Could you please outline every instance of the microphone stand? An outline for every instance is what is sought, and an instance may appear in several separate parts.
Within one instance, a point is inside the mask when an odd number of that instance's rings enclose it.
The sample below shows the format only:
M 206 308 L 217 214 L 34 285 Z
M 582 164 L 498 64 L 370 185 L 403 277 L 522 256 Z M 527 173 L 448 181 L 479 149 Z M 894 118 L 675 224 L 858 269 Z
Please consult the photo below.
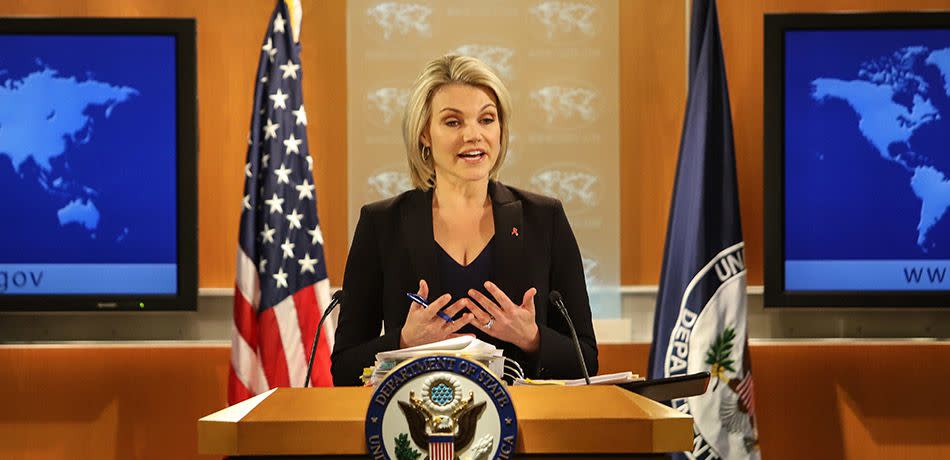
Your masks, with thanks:
M 574 326 L 565 306 L 561 294 L 557 291 L 551 291 L 549 296 L 551 301 L 562 315 L 563 315 L 568 325 L 572 340 L 584 377 L 586 384 L 590 386 L 590 379 L 584 358 L 580 346 L 579 341 Z
M 309 387 L 311 378 L 311 374 L 319 338 L 322 331 L 322 325 L 333 309 L 343 302 L 344 295 L 342 290 L 339 290 L 334 293 L 330 304 L 320 319 L 315 335 L 307 368 L 306 378 L 304 383 L 303 388 Z

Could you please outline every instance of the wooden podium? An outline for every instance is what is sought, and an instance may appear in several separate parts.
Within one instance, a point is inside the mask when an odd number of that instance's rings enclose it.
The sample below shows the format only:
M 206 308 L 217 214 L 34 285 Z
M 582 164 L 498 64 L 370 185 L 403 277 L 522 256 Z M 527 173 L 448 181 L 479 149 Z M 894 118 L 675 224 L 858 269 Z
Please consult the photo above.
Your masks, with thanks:
M 509 388 L 518 419 L 517 456 L 543 459 L 595 457 L 599 459 L 624 458 L 663 458 L 659 453 L 692 450 L 692 417 L 638 395 L 614 386 L 594 386 L 572 387 L 550 386 L 535 387 L 518 386 Z M 300 458 L 368 458 L 364 423 L 372 391 L 368 388 L 282 388 L 273 390 L 200 419 L 197 424 L 199 453 L 252 458 L 278 458 L 285 455 Z

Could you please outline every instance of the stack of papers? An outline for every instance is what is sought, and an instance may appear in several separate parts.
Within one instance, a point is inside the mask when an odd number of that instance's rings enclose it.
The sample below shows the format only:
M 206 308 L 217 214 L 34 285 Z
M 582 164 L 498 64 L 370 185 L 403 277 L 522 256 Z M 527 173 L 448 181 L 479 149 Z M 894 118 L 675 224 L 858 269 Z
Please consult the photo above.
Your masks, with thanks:
M 490 344 L 471 336 L 461 336 L 438 342 L 396 350 L 378 353 L 373 368 L 367 368 L 362 377 L 366 386 L 376 387 L 392 369 L 405 360 L 434 354 L 460 357 L 480 362 L 485 365 L 497 376 L 502 376 L 504 372 L 504 362 L 503 351 Z
M 644 380 L 644 378 L 629 371 L 600 375 L 590 377 L 590 385 L 612 385 Z M 548 380 L 516 379 L 513 385 L 549 385 L 572 386 L 582 386 L 587 384 L 584 378 L 579 379 L 567 380 Z

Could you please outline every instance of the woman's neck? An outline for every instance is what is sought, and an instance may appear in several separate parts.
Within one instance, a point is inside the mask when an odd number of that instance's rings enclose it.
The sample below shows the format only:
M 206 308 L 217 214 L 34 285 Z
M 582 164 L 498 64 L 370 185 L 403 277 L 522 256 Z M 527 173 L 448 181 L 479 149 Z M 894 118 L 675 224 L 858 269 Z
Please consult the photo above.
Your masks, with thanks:
M 441 180 L 437 177 L 434 192 L 433 206 L 445 210 L 481 209 L 488 204 L 488 180 L 474 182 L 464 181 L 454 182 L 447 180 Z

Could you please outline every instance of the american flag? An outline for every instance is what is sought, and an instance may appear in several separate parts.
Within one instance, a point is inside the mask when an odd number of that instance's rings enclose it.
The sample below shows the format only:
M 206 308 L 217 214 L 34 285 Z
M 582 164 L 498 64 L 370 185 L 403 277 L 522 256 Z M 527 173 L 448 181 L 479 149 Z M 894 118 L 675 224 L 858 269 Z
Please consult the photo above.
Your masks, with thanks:
M 228 393 L 229 403 L 233 404 L 275 387 L 303 386 L 317 323 L 330 298 L 323 247 L 323 239 L 316 211 L 316 197 L 306 132 L 307 118 L 301 91 L 300 47 L 298 39 L 301 11 L 299 0 L 279 0 L 271 16 L 261 49 L 257 74 L 246 164 L 244 168 L 245 182 L 240 229 L 234 304 L 234 323 Z M 311 380 L 311 386 L 332 386 L 329 355 L 332 344 L 332 320 L 327 320 L 327 330 L 321 334 Z

